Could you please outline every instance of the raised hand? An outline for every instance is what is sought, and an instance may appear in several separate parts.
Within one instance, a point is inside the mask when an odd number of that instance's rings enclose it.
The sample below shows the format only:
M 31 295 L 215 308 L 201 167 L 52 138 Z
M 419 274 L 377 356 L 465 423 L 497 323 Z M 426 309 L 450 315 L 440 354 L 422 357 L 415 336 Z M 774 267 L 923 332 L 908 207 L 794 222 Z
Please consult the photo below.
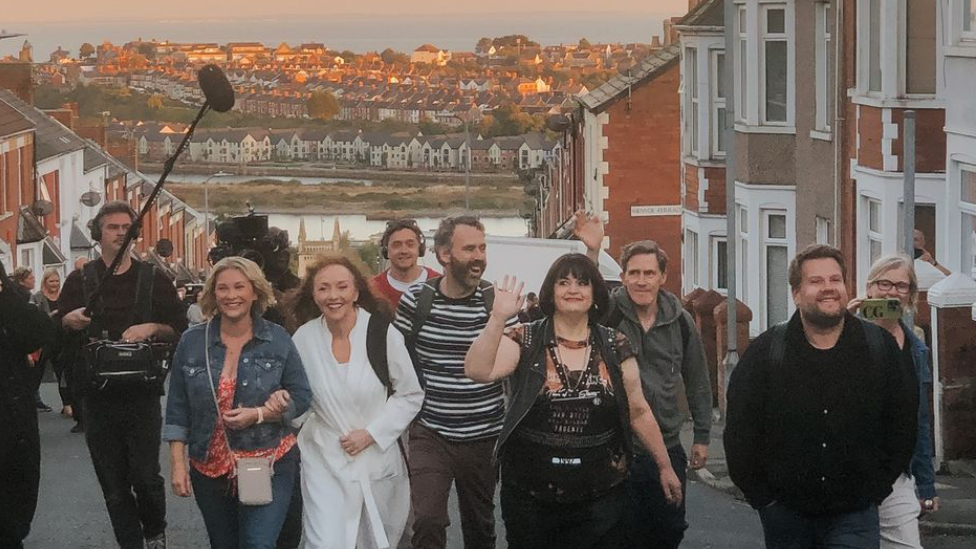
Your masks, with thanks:
M 524 297 L 522 293 L 524 282 L 518 282 L 517 278 L 506 275 L 500 285 L 496 282 L 494 285 L 494 301 L 492 310 L 492 314 L 506 320 L 516 315 L 521 309 L 524 302 Z
M 602 220 L 598 215 L 588 215 L 582 210 L 578 210 L 575 214 L 575 224 L 573 230 L 575 236 L 584 242 L 588 250 L 592 251 L 601 249 L 605 232 Z

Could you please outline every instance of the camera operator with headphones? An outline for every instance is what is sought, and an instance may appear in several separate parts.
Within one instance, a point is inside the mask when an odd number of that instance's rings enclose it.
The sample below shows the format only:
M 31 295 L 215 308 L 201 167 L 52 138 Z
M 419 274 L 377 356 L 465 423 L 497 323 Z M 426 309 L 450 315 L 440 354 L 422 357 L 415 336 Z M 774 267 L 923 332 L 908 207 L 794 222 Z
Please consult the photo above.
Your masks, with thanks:
M 68 275 L 60 297 L 61 324 L 72 339 L 74 356 L 84 356 L 87 384 L 83 402 L 86 439 L 117 541 L 122 549 L 165 549 L 165 481 L 160 474 L 159 453 L 162 423 L 160 401 L 165 373 L 161 366 L 165 353 L 156 342 L 175 342 L 188 323 L 173 283 L 150 264 L 133 259 L 126 254 L 115 273 L 105 281 L 90 317 L 85 315 L 85 308 L 109 266 L 120 251 L 127 231 L 138 215 L 126 202 L 114 201 L 105 204 L 89 225 L 92 239 L 100 244 L 101 258 Z
M 426 240 L 416 221 L 412 219 L 402 218 L 389 221 L 380 241 L 382 257 L 389 261 L 389 268 L 375 276 L 372 281 L 376 290 L 390 302 L 391 306 L 395 311 L 403 293 L 413 285 L 441 275 L 432 269 L 420 265 L 418 260 L 426 254 Z

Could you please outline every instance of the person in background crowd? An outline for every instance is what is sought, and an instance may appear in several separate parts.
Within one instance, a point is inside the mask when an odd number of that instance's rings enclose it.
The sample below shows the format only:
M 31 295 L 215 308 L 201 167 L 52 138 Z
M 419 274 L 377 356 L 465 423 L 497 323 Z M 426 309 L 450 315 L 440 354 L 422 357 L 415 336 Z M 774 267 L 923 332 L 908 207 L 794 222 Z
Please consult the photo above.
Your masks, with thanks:
M 891 493 L 880 506 L 881 549 L 921 548 L 918 520 L 920 515 L 938 511 L 941 504 L 935 489 L 935 477 L 928 396 L 932 389 L 932 374 L 929 368 L 929 349 L 900 318 L 874 320 L 876 324 L 891 334 L 901 349 L 900 356 L 906 367 L 915 371 L 918 382 L 917 441 L 911 462 L 894 483 Z M 867 289 L 864 295 L 848 303 L 848 311 L 855 315 L 865 299 L 897 299 L 903 311 L 913 311 L 918 301 L 918 286 L 912 258 L 902 255 L 890 255 L 877 259 L 867 274 Z
M 33 293 L 36 281 L 33 271 L 27 267 L 19 267 L 15 269 L 11 278 L 13 282 L 20 285 L 27 291 L 29 296 Z M 39 361 L 40 357 L 40 351 L 34 353 L 30 356 L 30 360 L 35 368 L 34 372 L 39 384 L 43 377 L 45 364 Z M 35 406 L 38 411 L 43 412 L 51 412 L 53 409 L 44 402 L 38 390 L 35 395 Z
M 469 348 L 465 362 L 466 374 L 482 384 L 509 378 L 512 389 L 504 426 L 495 449 L 501 462 L 502 512 L 511 549 L 562 548 L 613 548 L 629 546 L 626 510 L 631 504 L 625 485 L 633 452 L 632 437 L 636 437 L 652 456 L 661 472 L 657 480 L 669 503 L 676 506 L 682 499 L 682 485 L 672 466 L 661 432 L 643 395 L 637 361 L 626 336 L 596 323 L 609 306 L 609 291 L 596 265 L 584 254 L 567 254 L 558 259 L 548 271 L 541 289 L 542 320 L 505 330 L 506 320 L 518 312 L 521 286 L 507 276 L 496 292 L 490 323 Z
M 36 378 L 29 365 L 27 355 L 45 345 L 54 334 L 50 317 L 29 303 L 29 292 L 7 276 L 4 266 L 0 262 L 0 419 L 0 481 L 4 494 L 0 499 L 0 548 L 23 549 L 22 542 L 29 534 L 37 503 L 40 474 L 40 447 L 37 416 L 33 404 L 33 397 L 37 389 Z
M 160 400 L 163 393 L 162 381 L 104 380 L 96 385 L 91 376 L 85 378 L 85 394 L 82 400 L 86 440 L 117 541 L 122 549 L 166 549 L 166 505 L 165 482 L 160 473 L 159 453 L 162 422 Z M 127 202 L 111 201 L 104 204 L 89 225 L 92 240 L 100 243 L 101 257 L 68 275 L 61 293 L 58 308 L 66 346 L 74 364 L 84 365 L 83 346 L 94 339 L 125 343 L 175 341 L 186 327 L 186 318 L 172 282 L 162 271 L 125 253 L 115 273 L 106 279 L 89 317 L 85 312 L 91 295 L 98 289 L 107 270 L 121 250 L 126 234 L 138 215 Z M 93 363 L 82 372 L 97 371 L 101 365 Z
M 424 396 L 402 336 L 389 322 L 390 314 L 383 300 L 373 294 L 363 273 L 347 257 L 323 257 L 309 268 L 294 312 L 303 324 L 293 336 L 308 375 L 313 394 L 312 413 L 299 434 L 299 444 L 302 449 L 304 528 L 307 549 L 354 549 L 358 547 L 397 547 L 407 521 L 411 502 L 407 466 L 397 441 L 421 408 Z
M 19 284 L 32 294 L 34 291 L 36 280 L 33 271 L 28 267 L 19 267 L 14 270 L 12 277 L 11 277 L 15 283 Z
M 377 292 L 389 302 L 391 307 L 395 310 L 403 293 L 413 285 L 424 282 L 440 275 L 436 271 L 419 264 L 419 258 L 426 254 L 426 239 L 415 220 L 403 218 L 389 221 L 380 241 L 381 255 L 390 262 L 388 269 L 374 276 L 372 282 Z
M 789 281 L 797 311 L 787 324 L 779 324 L 760 335 L 749 347 L 731 375 L 724 442 L 730 477 L 760 515 L 767 549 L 817 548 L 878 549 L 880 542 L 879 506 L 892 491 L 892 485 L 908 467 L 917 442 L 918 392 L 914 366 L 904 361 L 892 334 L 847 312 L 846 270 L 843 255 L 837 248 L 814 244 L 799 253 L 789 265 Z
M 88 258 L 81 256 L 83 257 L 79 257 L 74 261 L 73 268 L 74 271 L 81 271 L 84 265 L 88 263 Z
M 527 292 L 525 299 L 525 303 L 523 309 L 519 311 L 518 318 L 520 323 L 527 323 L 544 318 L 544 314 L 539 305 L 539 299 L 536 293 L 532 292 Z
M 495 548 L 494 497 L 498 471 L 493 464 L 493 449 L 504 419 L 504 391 L 500 383 L 478 383 L 465 376 L 464 359 L 469 346 L 489 322 L 489 308 L 487 301 L 491 286 L 481 280 L 487 260 L 484 227 L 476 217 L 464 215 L 443 219 L 435 235 L 434 250 L 446 275 L 410 287 L 400 299 L 395 324 L 404 335 L 423 386 L 426 382 L 424 407 L 409 432 L 410 482 L 414 518 L 412 544 L 415 549 L 445 549 L 449 518 L 447 504 L 452 484 L 456 483 L 465 549 L 490 549 Z
M 683 496 L 687 490 L 687 469 L 698 470 L 706 465 L 712 418 L 712 398 L 707 359 L 698 329 L 690 315 L 684 310 L 678 297 L 664 289 L 668 274 L 668 255 L 655 241 L 643 240 L 624 245 L 620 258 L 622 286 L 611 292 L 610 305 L 600 322 L 625 334 L 635 352 L 645 398 L 651 407 L 664 438 L 671 464 L 681 481 Z M 684 497 L 676 506 L 670 503 L 659 482 L 661 471 L 648 450 L 637 443 L 628 489 L 633 500 L 630 510 L 636 546 L 658 549 L 677 549 L 688 527 Z M 577 212 L 574 232 L 587 246 L 587 254 L 596 264 L 604 234 L 600 217 Z M 688 414 L 681 411 L 682 388 L 694 423 L 690 462 L 680 440 L 680 430 Z
M 163 439 L 170 443 L 171 483 L 174 493 L 182 497 L 194 496 L 203 516 L 212 549 L 270 549 L 274 547 L 290 503 L 297 463 L 296 438 L 289 423 L 308 408 L 311 394 L 299 354 L 285 329 L 260 317 L 274 301 L 273 289 L 255 262 L 239 257 L 226 257 L 217 263 L 207 280 L 199 302 L 209 322 L 191 327 L 182 337 L 173 358 Z M 272 503 L 254 506 L 242 505 L 236 496 L 236 459 L 263 457 L 273 460 Z
M 41 376 L 48 365 L 52 367 L 58 381 L 59 393 L 62 403 L 61 415 L 66 418 L 74 417 L 72 387 L 70 378 L 71 374 L 70 370 L 60 358 L 60 339 L 57 334 L 42 351 L 39 362 L 38 375 Z M 43 312 L 54 318 L 58 313 L 58 302 L 61 290 L 61 278 L 59 270 L 55 268 L 49 268 L 42 274 L 41 289 L 32 296 L 31 301 Z
M 932 265 L 946 276 L 951 275 L 951 272 L 945 266 L 940 264 L 926 248 L 926 237 L 923 231 L 916 229 L 913 232 L 914 255 L 914 259 L 924 261 Z

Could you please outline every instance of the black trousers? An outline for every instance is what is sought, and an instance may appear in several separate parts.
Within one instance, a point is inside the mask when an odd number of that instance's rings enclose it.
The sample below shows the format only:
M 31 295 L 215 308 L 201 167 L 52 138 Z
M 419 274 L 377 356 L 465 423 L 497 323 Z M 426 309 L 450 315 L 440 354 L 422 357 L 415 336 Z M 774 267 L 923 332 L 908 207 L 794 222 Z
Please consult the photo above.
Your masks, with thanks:
M 296 445 L 290 453 L 295 453 L 295 466 L 294 485 L 288 510 L 276 544 L 277 549 L 296 549 L 300 546 L 303 530 L 303 503 L 301 485 L 301 468 L 300 449 Z
M 116 539 L 122 549 L 143 549 L 146 539 L 156 537 L 165 531 L 166 494 L 165 482 L 160 472 L 159 454 L 162 420 L 159 396 L 147 393 L 104 395 L 90 389 L 83 405 L 86 429 L 86 439 L 96 474 L 103 493 Z
M 627 547 L 624 523 L 629 499 L 624 485 L 619 485 L 597 498 L 573 503 L 554 503 L 542 501 L 503 483 L 501 490 L 501 507 L 506 529 L 506 537 L 509 549 L 616 549 Z
M 633 548 L 650 549 L 676 549 L 682 541 L 687 528 L 685 500 L 687 481 L 687 458 L 683 448 L 678 445 L 667 449 L 671 463 L 681 483 L 682 489 L 682 502 L 677 506 L 668 503 L 660 484 L 660 472 L 652 457 L 644 455 L 636 455 L 631 466 L 631 476 L 628 485 L 631 501 L 629 508 L 630 532 L 633 537 L 632 544 Z
M 0 429 L 0 483 L 4 494 L 0 499 L 0 549 L 18 549 L 22 547 L 22 540 L 28 536 L 37 505 L 40 474 L 40 451 L 37 415 L 34 404 L 33 392 L 19 397 L 18 402 L 5 410 L 17 410 L 16 417 L 8 417 L 9 425 Z

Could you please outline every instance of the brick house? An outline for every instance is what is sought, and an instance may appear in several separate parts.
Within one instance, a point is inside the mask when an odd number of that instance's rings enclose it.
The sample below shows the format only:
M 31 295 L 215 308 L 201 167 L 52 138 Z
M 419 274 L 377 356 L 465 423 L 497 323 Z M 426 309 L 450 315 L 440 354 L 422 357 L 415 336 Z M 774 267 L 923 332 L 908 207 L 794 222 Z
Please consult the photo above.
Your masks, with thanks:
M 680 81 L 680 48 L 672 44 L 647 57 L 628 74 L 619 74 L 580 99 L 582 120 L 583 146 L 584 208 L 601 214 L 606 224 L 606 239 L 604 246 L 612 256 L 617 257 L 623 245 L 636 240 L 654 239 L 667 251 L 673 269 L 665 287 L 676 294 L 681 290 L 681 278 L 675 271 L 681 263 L 681 191 L 680 102 L 678 93 Z

